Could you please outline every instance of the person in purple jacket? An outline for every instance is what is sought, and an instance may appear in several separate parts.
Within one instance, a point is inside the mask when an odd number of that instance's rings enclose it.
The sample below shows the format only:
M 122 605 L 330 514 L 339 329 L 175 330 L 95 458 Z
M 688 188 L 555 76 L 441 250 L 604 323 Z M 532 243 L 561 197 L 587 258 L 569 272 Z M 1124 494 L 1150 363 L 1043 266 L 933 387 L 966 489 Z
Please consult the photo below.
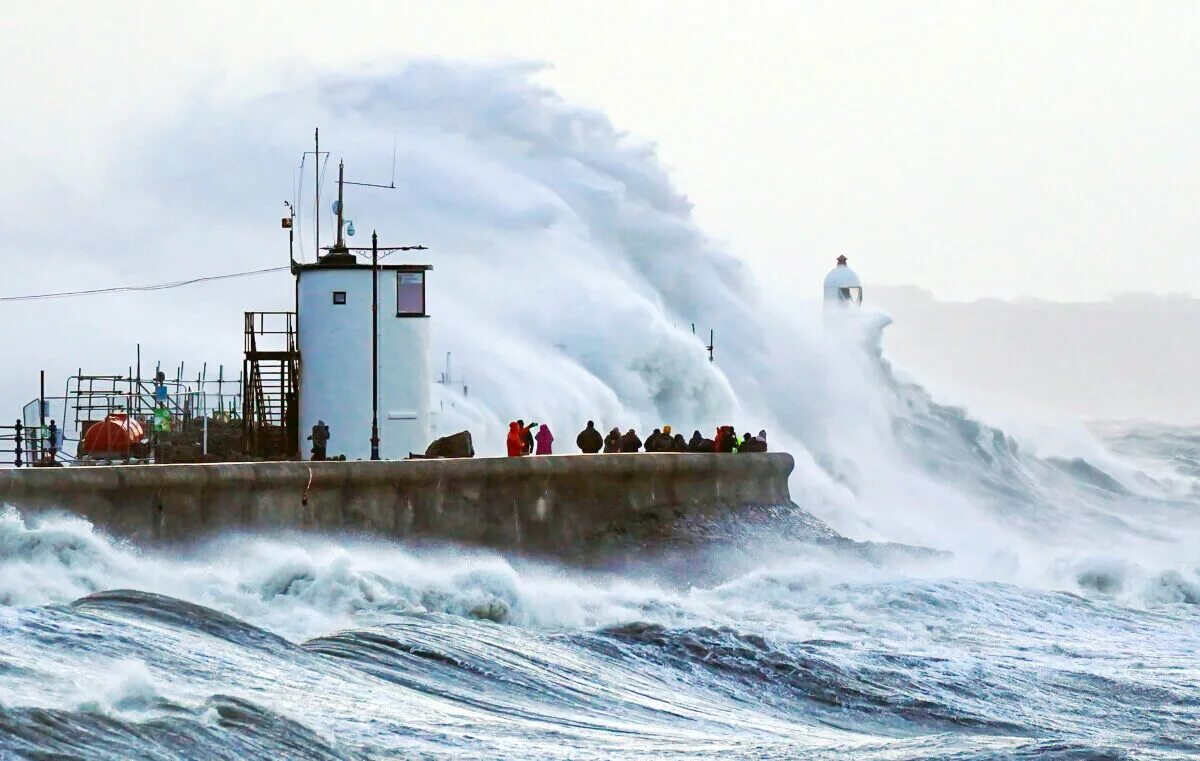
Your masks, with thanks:
M 552 454 L 552 444 L 555 439 L 547 424 L 541 425 L 535 438 L 536 444 L 535 455 L 548 455 Z

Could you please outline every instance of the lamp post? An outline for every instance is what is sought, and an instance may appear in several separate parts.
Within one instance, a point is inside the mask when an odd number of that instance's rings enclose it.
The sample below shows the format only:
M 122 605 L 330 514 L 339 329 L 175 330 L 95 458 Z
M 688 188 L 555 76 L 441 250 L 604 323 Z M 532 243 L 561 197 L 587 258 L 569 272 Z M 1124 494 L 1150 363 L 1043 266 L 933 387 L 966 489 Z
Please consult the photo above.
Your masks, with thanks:
M 378 292 L 378 243 L 377 232 L 373 230 L 372 237 L 372 374 L 372 414 L 371 445 L 371 460 L 376 461 L 380 459 L 379 445 L 378 408 Z

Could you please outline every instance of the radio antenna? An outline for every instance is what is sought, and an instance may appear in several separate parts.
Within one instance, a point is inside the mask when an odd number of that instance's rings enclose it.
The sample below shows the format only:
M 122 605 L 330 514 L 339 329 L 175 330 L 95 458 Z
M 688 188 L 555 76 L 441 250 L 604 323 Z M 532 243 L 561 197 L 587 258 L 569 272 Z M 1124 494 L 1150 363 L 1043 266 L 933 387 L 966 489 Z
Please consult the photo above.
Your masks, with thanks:
M 391 181 L 387 185 L 374 183 L 344 181 L 343 184 L 350 185 L 396 190 L 395 181 L 395 175 L 397 138 L 394 137 Z
M 314 128 L 314 151 L 302 153 L 302 166 L 304 157 L 310 153 L 314 155 L 314 183 L 315 187 L 314 208 L 315 239 L 314 244 L 317 258 L 320 259 L 320 194 L 323 165 L 321 161 L 322 153 L 328 158 L 328 152 L 321 152 L 319 146 L 319 128 Z

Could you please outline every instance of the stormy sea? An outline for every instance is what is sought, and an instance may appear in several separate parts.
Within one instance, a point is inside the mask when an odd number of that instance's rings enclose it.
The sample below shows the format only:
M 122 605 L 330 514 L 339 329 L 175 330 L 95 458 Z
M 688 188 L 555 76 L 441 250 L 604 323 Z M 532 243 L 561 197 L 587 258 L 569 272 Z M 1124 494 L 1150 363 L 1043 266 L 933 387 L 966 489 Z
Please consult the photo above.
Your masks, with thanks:
M 214 155 L 265 174 L 291 164 L 304 148 L 279 136 L 284 129 L 303 135 L 315 112 L 345 146 L 399 146 L 397 192 L 352 199 L 358 221 L 400 217 L 439 253 L 429 295 L 436 351 L 452 351 L 472 384 L 469 398 L 442 383 L 436 387 L 439 431 L 472 430 L 481 454 L 499 454 L 507 421 L 519 416 L 553 424 L 564 443 L 586 419 L 647 431 L 665 422 L 685 433 L 725 423 L 767 433 L 772 448 L 793 453 L 792 504 L 771 506 L 766 526 L 621 567 L 589 568 L 453 546 L 417 547 L 359 536 L 229 534 L 171 550 L 137 547 L 104 534 L 69 511 L 32 518 L 0 506 L 0 759 L 748 758 L 979 759 L 1195 758 L 1200 751 L 1200 428 L 1136 422 L 1001 426 L 935 398 L 887 355 L 887 316 L 870 308 L 832 323 L 820 317 L 819 283 L 797 283 L 794 304 L 764 301 L 747 267 L 704 234 L 652 149 L 538 84 L 536 69 L 424 63 L 384 73 L 327 75 L 252 101 L 201 98 L 180 122 L 158 121 L 115 158 L 162 206 L 229 203 L 229 229 L 250 229 L 248 214 L 278 215 L 255 201 L 263 186 L 206 186 L 200 167 Z M 159 314 L 183 351 L 206 348 L 183 298 Z M 712 363 L 690 323 L 718 326 L 718 358 Z M 199 228 L 178 238 L 186 246 L 229 237 Z
M 1110 546 L 1046 556 L 1040 565 L 1014 551 L 975 558 L 834 540 L 811 516 L 797 514 L 810 536 L 698 551 L 689 573 L 656 569 L 590 572 L 454 548 L 418 549 L 360 538 L 226 537 L 181 553 L 157 554 L 114 541 L 69 514 L 28 521 L 9 510 L 0 525 L 0 758 L 291 759 L 422 758 L 1192 758 L 1200 753 L 1200 576 L 1193 537 L 1175 562 L 1176 524 L 1195 526 L 1200 429 L 1107 426 L 1112 447 L 1139 465 L 1116 475 L 1080 459 L 1024 459 L 1011 441 L 959 418 L 942 418 L 956 425 L 951 442 L 993 462 L 1007 458 L 1002 489 L 1016 519 L 1055 535 L 1059 520 L 1092 521 Z

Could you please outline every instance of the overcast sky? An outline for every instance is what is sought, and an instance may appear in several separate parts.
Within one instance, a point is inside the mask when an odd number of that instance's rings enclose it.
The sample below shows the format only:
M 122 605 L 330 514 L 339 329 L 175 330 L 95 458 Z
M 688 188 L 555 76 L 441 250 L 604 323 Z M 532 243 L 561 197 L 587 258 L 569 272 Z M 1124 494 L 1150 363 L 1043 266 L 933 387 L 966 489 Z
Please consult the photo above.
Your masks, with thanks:
M 846 253 L 871 283 L 918 284 L 944 299 L 1033 296 L 1056 300 L 1092 300 L 1127 291 L 1200 293 L 1200 268 L 1193 265 L 1200 223 L 1200 2 L 865 3 L 539 2 L 357 3 L 7 2 L 0 17 L 0 94 L 6 106 L 0 125 L 10 185 L 51 172 L 67 185 L 102 187 L 100 155 L 132 125 L 153 122 L 184 108 L 195 87 L 238 96 L 274 86 L 282 68 L 301 78 L 314 67 L 354 69 L 412 56 L 546 61 L 544 80 L 573 101 L 605 111 L 618 126 L 656 144 L 705 229 L 755 266 L 772 289 L 810 292 L 837 253 Z

